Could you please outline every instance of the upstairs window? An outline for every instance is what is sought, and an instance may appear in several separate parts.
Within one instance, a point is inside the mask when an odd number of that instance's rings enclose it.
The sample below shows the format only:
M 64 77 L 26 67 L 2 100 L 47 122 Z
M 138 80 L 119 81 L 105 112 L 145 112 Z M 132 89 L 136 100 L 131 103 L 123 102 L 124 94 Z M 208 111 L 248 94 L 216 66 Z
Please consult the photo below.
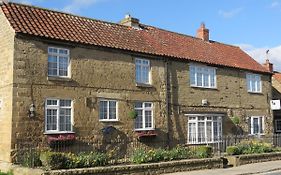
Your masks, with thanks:
M 141 59 L 137 58 L 135 59 L 136 73 L 135 71 L 136 78 L 136 82 L 142 84 L 150 84 L 150 60 L 145 59 Z
M 48 132 L 67 132 L 72 131 L 72 117 L 73 119 L 72 112 L 72 102 L 71 100 L 59 99 L 48 99 L 46 100 L 45 111 L 45 131 Z
M 246 76 L 247 82 L 247 86 L 248 92 L 259 93 L 263 92 L 262 91 L 261 80 L 261 76 L 257 74 L 253 74 L 249 73 Z
M 203 66 L 195 65 L 191 65 L 189 66 L 190 80 L 190 85 L 194 87 L 211 88 L 216 88 L 216 69 L 212 67 Z
M 53 76 L 68 77 L 69 75 L 69 50 L 67 49 L 57 48 L 53 47 L 49 47 L 48 50 L 48 76 Z

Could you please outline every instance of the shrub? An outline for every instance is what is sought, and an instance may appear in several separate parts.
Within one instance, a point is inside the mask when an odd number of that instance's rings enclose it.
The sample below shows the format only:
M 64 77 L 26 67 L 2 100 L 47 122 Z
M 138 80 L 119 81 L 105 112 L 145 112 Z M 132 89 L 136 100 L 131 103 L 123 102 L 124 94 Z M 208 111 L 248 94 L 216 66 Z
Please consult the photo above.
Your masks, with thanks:
M 147 153 L 148 152 L 143 149 L 138 149 L 134 151 L 131 157 L 131 161 L 134 163 L 138 164 L 145 163 L 149 162 L 149 157 Z
M 237 155 L 241 154 L 241 152 L 238 146 L 228 146 L 226 149 L 227 154 L 230 155 Z
M 25 152 L 23 155 L 23 159 L 22 164 L 23 166 L 32 168 L 35 167 L 42 166 L 42 163 L 40 159 L 40 152 L 32 150 L 28 152 Z
M 41 154 L 40 158 L 44 166 L 48 169 L 62 169 L 79 168 L 90 167 L 99 166 L 103 166 L 107 164 L 108 164 L 108 158 L 106 154 L 93 152 L 87 153 L 81 153 L 77 155 L 76 155 L 72 153 L 61 153 L 49 152 L 45 152 Z
M 40 159 L 43 165 L 48 169 L 60 169 L 69 168 L 67 163 L 70 161 L 66 155 L 67 154 L 61 153 L 51 152 L 47 151 L 49 152 L 44 152 L 40 154 Z
M 169 158 L 170 160 L 185 159 L 190 158 L 192 154 L 190 150 L 184 147 L 183 147 L 177 146 L 179 147 L 173 148 L 173 149 L 169 151 Z
M 211 157 L 212 153 L 212 147 L 210 146 L 200 146 L 196 148 L 195 151 L 196 151 L 195 156 L 198 158 L 207 158 Z

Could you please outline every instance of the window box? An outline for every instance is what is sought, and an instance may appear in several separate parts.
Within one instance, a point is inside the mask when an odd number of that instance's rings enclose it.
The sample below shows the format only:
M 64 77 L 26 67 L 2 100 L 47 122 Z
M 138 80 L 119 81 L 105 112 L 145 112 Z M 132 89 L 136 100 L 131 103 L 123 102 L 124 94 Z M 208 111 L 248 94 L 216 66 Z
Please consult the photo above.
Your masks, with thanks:
M 51 134 L 47 136 L 47 141 L 50 146 L 55 146 L 57 144 L 63 144 L 67 145 L 71 144 L 76 140 L 75 133 L 64 133 L 60 134 Z
M 136 134 L 138 138 L 147 137 L 153 137 L 157 136 L 157 134 L 155 130 L 143 130 L 141 131 L 135 131 Z

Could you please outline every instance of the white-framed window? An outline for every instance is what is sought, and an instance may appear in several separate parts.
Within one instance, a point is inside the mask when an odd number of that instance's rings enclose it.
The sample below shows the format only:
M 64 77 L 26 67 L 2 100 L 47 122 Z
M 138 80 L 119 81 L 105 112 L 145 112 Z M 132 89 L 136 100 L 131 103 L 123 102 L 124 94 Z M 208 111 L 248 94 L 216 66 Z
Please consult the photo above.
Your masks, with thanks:
M 149 84 L 151 83 L 150 78 L 150 60 L 137 58 L 135 60 L 135 67 L 136 73 L 135 71 L 136 79 L 136 83 L 145 84 Z
M 251 119 L 250 123 L 251 121 L 250 126 L 250 133 L 251 135 L 255 135 L 264 134 L 264 116 L 251 116 L 250 121 Z
M 72 101 L 68 99 L 47 99 L 45 103 L 45 130 L 48 134 L 48 132 L 53 132 L 55 133 L 60 132 L 72 132 L 73 130 L 72 122 L 73 120 L 73 112 Z
M 48 47 L 48 76 L 55 76 L 64 77 L 68 77 L 70 76 L 69 65 L 70 59 L 69 54 L 70 56 L 69 51 L 68 49 L 52 47 Z
M 246 76 L 247 82 L 247 86 L 248 92 L 259 93 L 263 92 L 262 91 L 262 89 L 261 76 L 257 74 L 247 73 Z
M 213 143 L 221 140 L 222 132 L 222 115 L 218 114 L 188 114 L 188 144 L 192 144 Z
M 275 131 L 277 132 L 281 132 L 281 119 L 276 119 L 275 122 Z
M 135 110 L 137 113 L 137 118 L 135 120 L 135 130 L 152 130 L 154 129 L 153 114 L 153 104 L 150 102 L 136 102 L 135 105 Z
M 101 99 L 99 102 L 99 120 L 102 121 L 118 121 L 118 107 L 117 102 L 118 101 L 114 100 Z
M 189 67 L 190 81 L 190 85 L 194 87 L 211 88 L 216 88 L 216 68 L 212 67 L 198 65 L 190 64 Z

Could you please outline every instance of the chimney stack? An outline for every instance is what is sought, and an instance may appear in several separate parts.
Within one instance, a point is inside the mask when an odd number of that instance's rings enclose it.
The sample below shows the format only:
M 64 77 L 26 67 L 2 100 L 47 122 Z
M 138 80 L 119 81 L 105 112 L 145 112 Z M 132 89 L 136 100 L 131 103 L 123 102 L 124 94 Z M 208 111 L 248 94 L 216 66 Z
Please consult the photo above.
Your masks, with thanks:
M 133 28 L 137 29 L 141 29 L 140 26 L 139 19 L 131 17 L 131 16 L 130 14 L 126 14 L 124 19 L 120 21 L 120 24 L 127 26 L 133 27 Z
M 205 24 L 203 23 L 201 23 L 200 27 L 197 31 L 197 33 L 196 37 L 201 39 L 205 41 L 209 41 L 209 29 L 205 28 Z
M 268 71 L 273 73 L 273 64 L 269 62 L 269 59 L 266 59 L 266 61 L 263 65 L 263 67 L 267 69 Z

